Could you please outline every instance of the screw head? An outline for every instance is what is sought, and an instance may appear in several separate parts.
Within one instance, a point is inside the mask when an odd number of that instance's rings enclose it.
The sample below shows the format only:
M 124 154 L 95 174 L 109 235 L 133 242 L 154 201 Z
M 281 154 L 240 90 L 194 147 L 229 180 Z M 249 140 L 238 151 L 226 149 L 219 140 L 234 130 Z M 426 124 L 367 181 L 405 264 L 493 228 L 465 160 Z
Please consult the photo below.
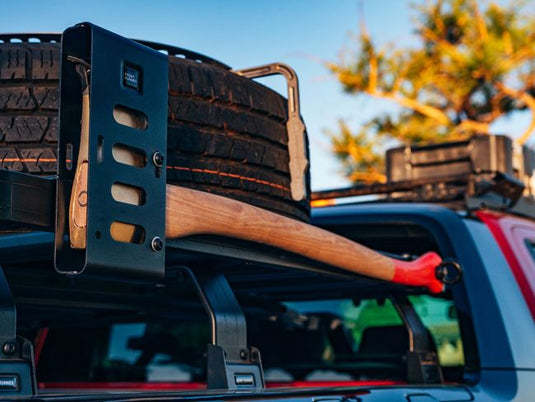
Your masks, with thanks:
M 15 354 L 17 347 L 16 349 L 16 344 L 13 342 L 6 342 L 3 346 L 3 350 L 4 354 L 10 356 L 14 354 Z
M 163 167 L 163 165 L 165 161 L 165 159 L 162 153 L 158 151 L 154 153 L 152 158 L 153 162 L 156 167 Z
M 247 350 L 241 350 L 240 353 L 240 359 L 245 360 L 249 359 L 248 358 L 248 354 Z
M 153 251 L 158 252 L 162 251 L 164 247 L 164 244 L 162 239 L 158 237 L 154 237 L 151 242 L 151 247 Z

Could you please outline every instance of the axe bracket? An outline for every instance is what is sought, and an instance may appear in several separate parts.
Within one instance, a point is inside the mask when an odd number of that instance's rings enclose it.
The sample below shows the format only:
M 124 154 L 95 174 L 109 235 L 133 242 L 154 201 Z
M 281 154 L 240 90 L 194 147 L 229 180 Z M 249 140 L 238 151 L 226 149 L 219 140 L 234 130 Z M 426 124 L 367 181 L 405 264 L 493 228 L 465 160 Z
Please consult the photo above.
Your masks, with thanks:
M 168 57 L 162 53 L 88 23 L 82 23 L 65 30 L 62 40 L 60 118 L 58 156 L 58 176 L 56 189 L 55 264 L 57 272 L 74 275 L 86 272 L 127 278 L 154 279 L 163 277 L 165 268 L 165 242 L 157 250 L 152 246 L 156 238 L 165 239 L 165 208 L 166 170 L 164 164 L 155 164 L 153 155 L 159 155 L 164 160 L 167 148 L 167 119 Z M 88 76 L 81 80 L 80 70 Z

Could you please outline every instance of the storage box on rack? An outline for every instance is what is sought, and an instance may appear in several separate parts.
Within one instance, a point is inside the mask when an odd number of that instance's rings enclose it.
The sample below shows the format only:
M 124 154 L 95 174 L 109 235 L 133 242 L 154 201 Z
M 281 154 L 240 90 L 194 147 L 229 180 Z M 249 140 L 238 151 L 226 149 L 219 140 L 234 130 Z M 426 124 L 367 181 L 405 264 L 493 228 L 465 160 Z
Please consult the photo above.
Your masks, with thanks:
M 476 135 L 466 141 L 454 142 L 422 146 L 409 146 L 390 149 L 386 154 L 386 164 L 387 178 L 390 183 L 409 180 L 439 178 L 476 174 L 482 178 L 491 178 L 497 173 L 502 173 L 513 176 L 513 149 L 512 140 L 508 137 L 500 135 Z

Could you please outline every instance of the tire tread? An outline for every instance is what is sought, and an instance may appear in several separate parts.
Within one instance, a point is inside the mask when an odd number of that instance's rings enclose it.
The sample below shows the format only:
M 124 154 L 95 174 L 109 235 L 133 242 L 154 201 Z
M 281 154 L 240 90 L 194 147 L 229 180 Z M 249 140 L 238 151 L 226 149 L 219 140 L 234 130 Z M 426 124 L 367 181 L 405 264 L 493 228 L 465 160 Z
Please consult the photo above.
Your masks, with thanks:
M 169 76 L 167 179 L 171 183 L 227 196 L 298 219 L 307 220 L 309 215 L 308 199 L 297 203 L 291 198 L 286 123 L 287 118 L 286 101 L 282 96 L 260 84 L 221 68 L 185 59 L 169 57 Z M 58 131 L 60 45 L 55 43 L 0 43 L 0 168 L 9 170 L 48 175 L 56 173 L 56 148 Z

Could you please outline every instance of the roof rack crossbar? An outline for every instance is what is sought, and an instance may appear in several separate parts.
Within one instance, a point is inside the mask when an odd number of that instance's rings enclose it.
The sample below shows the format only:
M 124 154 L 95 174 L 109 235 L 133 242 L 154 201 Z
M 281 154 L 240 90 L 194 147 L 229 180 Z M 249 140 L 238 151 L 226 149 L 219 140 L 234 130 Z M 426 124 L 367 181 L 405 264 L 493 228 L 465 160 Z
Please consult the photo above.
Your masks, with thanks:
M 379 194 L 389 194 L 397 192 L 411 191 L 423 186 L 437 184 L 437 182 L 445 184 L 453 184 L 466 185 L 470 179 L 470 174 L 463 174 L 461 175 L 453 175 L 442 178 L 438 181 L 434 178 L 416 179 L 400 181 L 392 183 L 378 183 L 359 185 L 340 189 L 336 189 L 313 192 L 312 195 L 312 200 L 330 199 Z

